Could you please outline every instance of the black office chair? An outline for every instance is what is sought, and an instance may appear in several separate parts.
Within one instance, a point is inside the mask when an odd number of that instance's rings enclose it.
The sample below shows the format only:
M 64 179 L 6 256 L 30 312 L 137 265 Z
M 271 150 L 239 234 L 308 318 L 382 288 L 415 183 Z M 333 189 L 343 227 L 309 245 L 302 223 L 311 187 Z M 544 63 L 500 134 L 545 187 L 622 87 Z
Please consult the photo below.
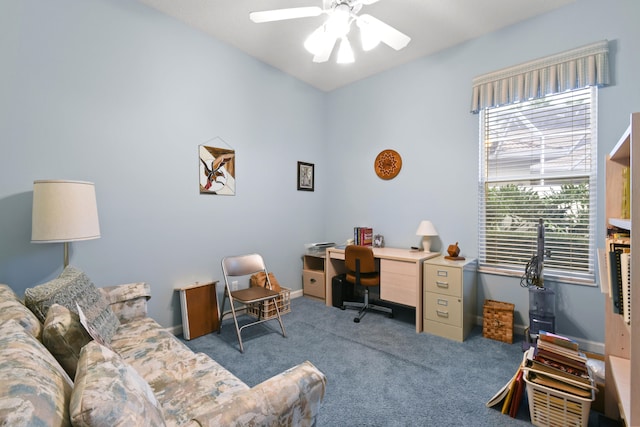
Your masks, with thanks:
M 357 286 L 364 286 L 364 302 L 344 302 L 341 308 L 344 309 L 348 308 L 359 309 L 358 315 L 353 319 L 358 324 L 367 311 L 374 310 L 386 313 L 391 317 L 393 317 L 392 309 L 385 307 L 372 304 L 369 303 L 369 287 L 380 285 L 380 275 L 376 268 L 374 255 L 372 249 L 368 246 L 350 245 L 345 248 L 346 281 Z

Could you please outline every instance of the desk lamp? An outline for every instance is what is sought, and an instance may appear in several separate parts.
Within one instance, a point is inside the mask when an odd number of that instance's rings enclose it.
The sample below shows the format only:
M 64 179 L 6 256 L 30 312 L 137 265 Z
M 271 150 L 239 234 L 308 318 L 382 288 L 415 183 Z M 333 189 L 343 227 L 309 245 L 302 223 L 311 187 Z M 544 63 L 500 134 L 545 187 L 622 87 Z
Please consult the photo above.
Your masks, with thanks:
M 64 243 L 64 268 L 69 265 L 69 242 L 96 239 L 100 237 L 100 233 L 94 183 L 89 182 L 61 180 L 34 180 L 32 222 L 32 243 Z
M 430 253 L 431 243 L 431 236 L 437 236 L 438 234 L 435 228 L 432 223 L 428 220 L 424 220 L 420 223 L 415 235 L 423 236 L 423 250 Z

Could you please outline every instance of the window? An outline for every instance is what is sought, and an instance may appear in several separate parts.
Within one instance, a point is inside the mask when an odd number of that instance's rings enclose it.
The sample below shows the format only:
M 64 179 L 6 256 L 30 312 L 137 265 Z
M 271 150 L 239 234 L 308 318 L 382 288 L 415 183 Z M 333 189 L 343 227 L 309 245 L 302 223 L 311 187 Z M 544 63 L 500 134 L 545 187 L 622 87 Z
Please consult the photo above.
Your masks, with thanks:
M 545 277 L 584 283 L 594 283 L 596 192 L 597 159 L 596 154 L 597 88 L 592 87 L 543 96 L 539 99 L 483 109 L 480 114 L 479 244 L 479 259 L 481 271 L 522 275 L 526 264 L 537 251 L 537 225 L 541 217 L 545 226 L 545 248 L 544 269 Z

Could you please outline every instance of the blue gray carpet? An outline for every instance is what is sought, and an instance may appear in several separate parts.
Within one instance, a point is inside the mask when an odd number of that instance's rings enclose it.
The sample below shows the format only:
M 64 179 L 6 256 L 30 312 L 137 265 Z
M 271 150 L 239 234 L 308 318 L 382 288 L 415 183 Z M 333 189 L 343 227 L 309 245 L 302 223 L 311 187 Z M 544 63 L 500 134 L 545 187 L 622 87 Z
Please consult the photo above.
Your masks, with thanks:
M 206 353 L 250 386 L 255 385 L 305 360 L 309 360 L 327 376 L 327 387 L 317 426 L 508 426 L 529 425 L 529 410 L 525 396 L 516 419 L 500 413 L 499 408 L 487 408 L 485 404 L 514 374 L 522 358 L 521 342 L 518 338 L 512 345 L 483 338 L 480 328 L 476 328 L 464 343 L 459 343 L 428 334 L 416 334 L 412 310 L 396 310 L 394 319 L 375 313 L 368 313 L 359 324 L 353 322 L 355 311 L 326 307 L 323 303 L 306 298 L 292 299 L 292 312 L 283 316 L 288 338 L 281 337 L 277 320 L 243 330 L 244 354 L 240 354 L 231 318 L 225 319 L 221 334 L 214 333 L 185 342 L 193 351 Z M 597 414 L 594 419 L 590 426 L 597 426 Z

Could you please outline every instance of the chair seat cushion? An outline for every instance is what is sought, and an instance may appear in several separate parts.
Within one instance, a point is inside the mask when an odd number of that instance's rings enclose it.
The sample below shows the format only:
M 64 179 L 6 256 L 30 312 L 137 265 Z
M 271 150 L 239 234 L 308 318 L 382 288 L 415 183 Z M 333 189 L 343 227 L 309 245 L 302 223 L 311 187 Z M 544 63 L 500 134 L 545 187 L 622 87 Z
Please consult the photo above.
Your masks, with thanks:
M 231 292 L 232 297 L 240 302 L 255 302 L 280 296 L 278 292 L 261 287 L 251 287 L 244 289 L 240 290 Z
M 360 284 L 363 286 L 378 286 L 380 283 L 380 278 L 378 273 L 360 273 Z M 356 283 L 356 277 L 355 273 L 347 272 L 346 275 L 346 280 L 350 283 Z

